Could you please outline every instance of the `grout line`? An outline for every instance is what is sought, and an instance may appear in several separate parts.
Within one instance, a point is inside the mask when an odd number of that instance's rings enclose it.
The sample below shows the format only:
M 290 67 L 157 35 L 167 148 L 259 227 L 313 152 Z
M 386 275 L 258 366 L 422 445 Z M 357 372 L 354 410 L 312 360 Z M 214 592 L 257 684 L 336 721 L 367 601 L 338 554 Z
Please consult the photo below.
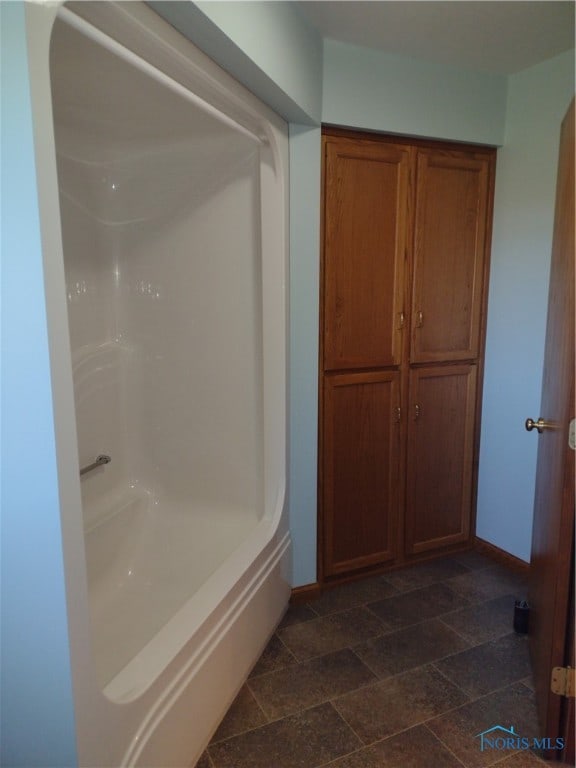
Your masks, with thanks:
M 346 695 L 360 691 L 382 681 L 376 678 L 347 691 L 335 694 L 328 694 L 322 699 L 308 705 L 299 707 L 282 715 L 275 717 L 268 715 L 262 704 L 260 706 L 269 721 L 246 731 L 252 730 L 256 730 L 272 723 L 277 722 L 286 718 L 298 715 L 306 711 L 325 704 L 331 704 L 337 699 Z M 256 693 L 250 689 L 252 694 L 259 704 Z M 339 712 L 339 716 L 343 717 Z
M 422 726 L 452 755 L 459 765 L 463 766 L 463 768 L 466 768 L 465 764 L 464 764 L 448 744 L 447 744 L 436 734 L 430 729 L 426 723 L 422 723 Z
M 361 664 L 365 666 L 372 674 L 374 674 L 376 679 L 374 683 L 378 682 L 382 682 L 383 680 L 388 678 L 383 678 L 371 667 L 369 663 L 364 660 L 356 653 L 355 647 L 350 648 L 351 651 Z M 355 689 L 358 690 L 360 689 Z
M 366 635 L 361 639 L 349 641 L 348 639 L 343 645 L 319 651 L 310 656 L 301 656 L 279 637 L 282 643 L 294 659 L 297 664 L 302 664 L 327 655 L 349 649 L 352 650 L 359 645 L 392 633 L 399 630 L 393 628 L 387 627 L 382 619 L 371 611 L 364 605 L 359 605 L 338 613 L 331 614 L 314 619 L 305 624 L 311 624 L 320 620 L 329 619 L 342 613 L 346 613 L 355 610 L 362 609 L 370 614 L 368 615 L 377 619 L 381 625 L 378 630 L 373 634 Z M 251 678 L 261 677 L 264 675 L 258 675 Z M 280 670 L 271 670 L 273 672 Z M 284 632 L 286 628 L 281 631 Z
M 450 615 L 448 612 L 437 617 L 444 625 L 446 627 L 455 633 L 459 637 L 463 640 L 468 643 L 470 648 L 475 647 L 473 641 L 470 637 L 465 635 L 460 631 L 456 629 L 445 621 L 444 621 L 443 617 Z
M 267 721 L 266 723 L 256 727 L 262 727 L 262 725 L 266 725 L 271 722 L 275 722 L 277 720 L 283 718 L 274 718 L 268 714 L 263 704 L 259 699 L 257 694 L 250 685 L 250 680 L 246 683 L 249 689 L 256 702 L 263 713 Z M 256 730 L 256 728 L 252 729 L 247 730 Z
M 248 689 L 252 695 L 259 709 L 262 713 L 268 723 L 270 719 L 266 712 L 265 712 L 263 707 L 252 689 L 248 686 Z M 246 729 L 249 730 L 254 730 L 252 729 Z
M 438 715 L 433 716 L 422 722 L 427 724 L 452 712 L 464 707 L 477 703 L 483 699 L 503 691 L 510 687 L 520 684 L 524 686 L 528 692 L 532 694 L 533 692 L 524 685 L 521 680 L 509 682 L 502 686 L 478 697 L 474 697 L 444 675 L 440 670 L 436 670 L 453 685 L 458 688 L 461 692 L 468 696 L 470 700 L 449 710 Z
M 208 748 L 205 750 L 205 754 L 207 755 L 209 766 L 209 768 L 214 768 L 214 763 L 209 753 Z
M 428 582 L 423 583 L 416 586 L 405 589 L 396 588 L 400 594 L 390 596 L 389 598 L 382 598 L 384 600 L 403 597 L 407 595 L 416 591 L 424 589 L 444 583 L 448 581 L 452 578 L 457 578 L 460 576 L 464 576 L 469 574 L 460 574 L 455 577 L 446 577 Z M 380 601 L 371 601 L 374 602 L 382 602 Z
M 314 603 L 310 602 L 305 604 L 315 615 L 315 617 L 320 617 L 321 615 L 314 609 L 313 604 Z M 307 623 L 306 621 L 304 622 L 295 622 L 298 623 Z M 312 621 L 315 619 L 309 619 Z M 293 625 L 289 625 L 287 626 L 291 626 Z M 284 627 L 284 629 L 286 628 L 288 627 Z
M 415 665 L 396 672 L 392 672 L 384 677 L 377 673 L 366 660 L 357 655 L 356 650 L 361 643 L 349 648 L 358 657 L 360 662 L 366 666 L 382 681 L 399 674 L 422 668 L 472 649 L 474 646 L 469 645 L 469 641 L 460 635 L 449 626 L 444 624 L 445 628 L 457 635 L 462 640 L 467 643 L 467 647 L 451 653 L 424 661 Z M 393 634 L 411 630 L 424 624 L 431 624 L 437 621 L 441 621 L 440 617 L 434 617 L 413 625 L 409 625 L 376 638 L 370 638 L 367 642 L 373 639 L 380 639 L 380 637 L 386 637 Z
M 278 640 L 287 652 L 292 658 L 295 663 L 296 664 L 300 663 L 296 655 L 288 646 L 281 637 L 278 630 L 277 630 L 274 635 Z M 278 668 L 278 670 L 271 670 L 271 672 L 286 668 L 294 665 L 288 664 L 289 665 L 284 665 Z M 286 627 L 281 630 L 279 630 L 283 632 L 285 629 L 289 629 Z M 264 675 L 258 675 L 254 677 L 260 677 Z M 268 673 L 262 673 L 265 674 L 270 674 Z M 308 621 L 304 623 L 309 623 Z
M 438 717 L 441 717 L 450 712 L 472 703 L 471 696 L 449 680 L 438 670 L 437 670 L 448 682 L 459 690 L 468 700 L 462 704 L 457 705 L 441 713 L 429 717 L 421 721 L 414 722 L 407 726 L 392 732 L 383 737 L 364 744 L 366 746 L 372 746 L 377 743 L 393 736 L 396 736 L 412 728 L 426 723 Z M 378 679 L 368 684 L 347 693 L 336 696 L 330 701 L 336 710 L 349 726 L 349 724 L 344 715 L 340 713 L 336 706 L 337 700 L 351 693 L 355 693 L 361 689 L 383 683 L 387 683 L 395 678 L 416 672 L 434 665 L 430 663 L 426 663 L 413 668 L 398 673 L 385 678 Z M 363 740 L 358 736 L 362 742 Z
M 364 741 L 344 716 L 337 708 L 334 703 L 334 699 L 329 702 L 332 708 L 337 715 L 342 721 L 350 730 L 358 740 L 361 746 L 353 752 L 358 752 L 367 747 Z M 346 755 L 342 755 L 335 759 L 337 759 L 354 753 L 346 753 Z M 317 767 L 321 768 L 321 766 Z
M 469 649 L 463 649 L 466 650 L 471 650 L 477 648 L 482 645 L 499 639 L 513 633 L 513 627 L 499 632 L 499 633 L 484 639 L 480 640 L 475 639 L 470 636 L 465 635 L 443 620 L 449 614 L 444 614 L 438 617 L 443 623 L 443 624 L 469 643 Z
M 327 763 L 322 763 L 318 765 L 313 766 L 312 768 L 330 768 L 331 766 L 335 766 L 338 762 L 344 758 L 349 758 L 355 755 L 359 755 L 363 750 L 367 748 L 363 744 L 359 749 L 340 755 Z
M 294 664 L 289 664 L 283 665 L 275 669 L 270 670 L 257 675 L 251 675 L 247 678 L 246 683 L 248 683 L 251 681 L 263 678 L 296 665 L 303 663 L 297 659 L 293 653 L 285 644 L 279 636 L 275 632 L 275 635 L 280 642 L 293 659 Z
M 253 727 L 249 727 L 225 737 L 217 740 L 212 739 L 209 744 L 208 747 L 215 745 L 220 744 L 236 737 L 258 729 L 268 724 L 270 721 L 266 713 L 252 690 L 249 687 L 248 689 L 260 711 L 266 720 L 266 722 Z M 219 726 L 219 728 L 226 716 L 225 715 Z M 248 687 L 246 682 L 246 687 Z
M 435 662 L 430 663 L 438 673 L 448 682 L 455 687 L 469 699 L 469 703 L 476 700 L 472 694 L 456 683 L 452 680 L 441 670 L 437 668 Z M 463 704 L 459 706 L 464 706 Z M 458 707 L 453 708 L 457 709 Z
M 525 675 L 522 677 L 515 680 L 510 680 L 502 686 L 491 690 L 478 696 L 464 688 L 453 680 L 452 680 L 440 669 L 436 667 L 436 663 L 450 657 L 444 657 L 444 659 L 437 659 L 430 663 L 436 670 L 440 674 L 449 682 L 470 698 L 470 703 L 477 701 L 485 697 L 501 691 L 510 686 L 518 684 L 523 684 L 522 682 L 526 677 Z M 457 653 L 464 653 L 469 650 L 475 650 L 481 646 L 474 646 L 471 648 Z M 487 644 L 493 641 L 485 641 L 487 642 L 482 644 Z M 526 685 L 526 690 L 530 690 Z M 459 654 L 452 654 L 453 656 Z

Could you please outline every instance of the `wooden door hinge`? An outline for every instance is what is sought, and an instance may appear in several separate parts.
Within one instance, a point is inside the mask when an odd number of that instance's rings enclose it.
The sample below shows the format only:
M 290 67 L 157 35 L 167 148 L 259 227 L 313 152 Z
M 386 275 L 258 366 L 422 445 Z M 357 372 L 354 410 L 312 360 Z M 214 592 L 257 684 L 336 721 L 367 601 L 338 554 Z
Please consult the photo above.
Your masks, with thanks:
M 576 698 L 576 669 L 568 666 L 569 667 L 554 667 L 552 670 L 550 687 L 552 692 L 558 695 L 570 698 Z

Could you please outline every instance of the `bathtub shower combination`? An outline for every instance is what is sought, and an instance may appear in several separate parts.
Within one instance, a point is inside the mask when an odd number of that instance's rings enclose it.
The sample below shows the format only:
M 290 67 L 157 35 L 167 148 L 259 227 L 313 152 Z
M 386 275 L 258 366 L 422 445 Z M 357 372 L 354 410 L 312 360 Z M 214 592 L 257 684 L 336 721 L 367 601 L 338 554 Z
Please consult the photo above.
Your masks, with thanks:
M 77 716 L 97 733 L 78 738 L 82 765 L 185 765 L 197 758 L 285 610 L 289 592 L 287 562 L 289 540 L 285 518 L 285 341 L 287 136 L 285 124 L 152 12 L 138 4 L 77 3 L 59 9 L 50 34 L 50 76 L 61 233 L 74 396 L 89 613 L 90 695 L 80 690 Z

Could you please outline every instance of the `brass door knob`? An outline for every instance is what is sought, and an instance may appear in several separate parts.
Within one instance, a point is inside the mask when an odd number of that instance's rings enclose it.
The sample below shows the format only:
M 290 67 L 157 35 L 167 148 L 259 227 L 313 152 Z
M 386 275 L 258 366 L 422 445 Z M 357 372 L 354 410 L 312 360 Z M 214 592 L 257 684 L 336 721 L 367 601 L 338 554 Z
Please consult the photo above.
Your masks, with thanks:
M 526 419 L 525 426 L 526 430 L 530 432 L 535 428 L 540 435 L 545 429 L 552 429 L 553 425 L 548 423 L 541 417 L 536 421 L 530 418 Z

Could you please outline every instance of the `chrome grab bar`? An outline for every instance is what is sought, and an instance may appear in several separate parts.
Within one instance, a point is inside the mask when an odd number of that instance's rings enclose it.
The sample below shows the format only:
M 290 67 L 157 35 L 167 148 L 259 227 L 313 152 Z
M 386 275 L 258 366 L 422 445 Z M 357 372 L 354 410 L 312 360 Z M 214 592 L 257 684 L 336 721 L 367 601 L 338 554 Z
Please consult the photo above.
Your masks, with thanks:
M 100 466 L 107 464 L 111 462 L 111 457 L 108 455 L 98 455 L 93 463 L 84 467 L 80 469 L 80 476 L 81 476 Z

